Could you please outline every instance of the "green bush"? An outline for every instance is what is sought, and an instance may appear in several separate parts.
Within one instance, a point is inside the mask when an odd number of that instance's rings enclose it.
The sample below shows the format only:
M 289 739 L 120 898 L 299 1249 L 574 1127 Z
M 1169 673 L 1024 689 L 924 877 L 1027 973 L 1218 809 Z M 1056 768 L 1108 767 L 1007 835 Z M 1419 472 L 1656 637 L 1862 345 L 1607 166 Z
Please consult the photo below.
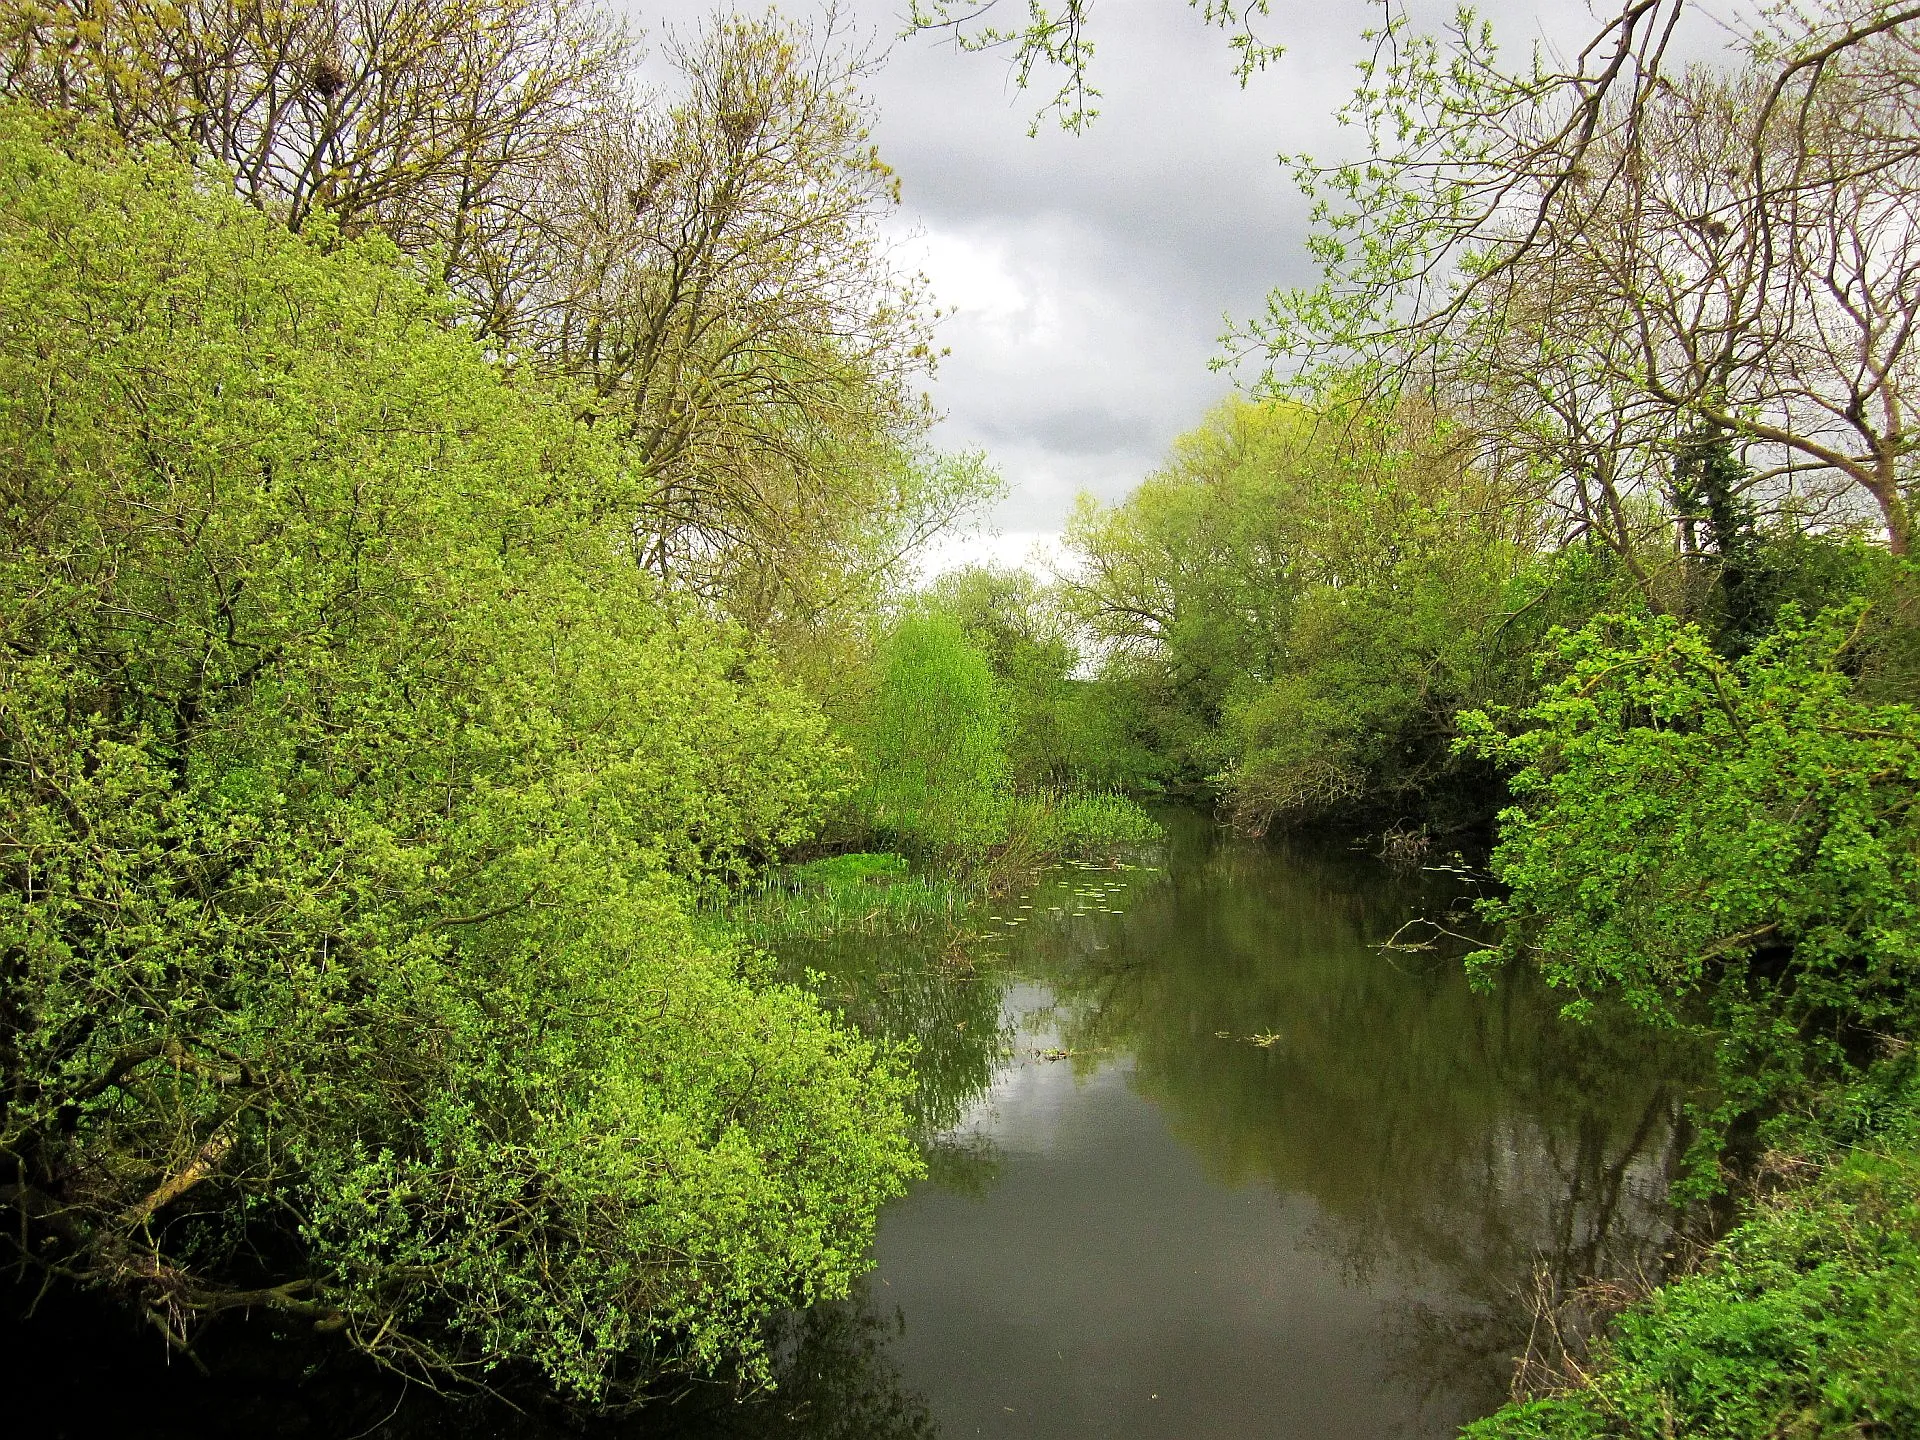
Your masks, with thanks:
M 1850 1071 L 1884 1034 L 1912 1035 L 1920 966 L 1920 709 L 1857 699 L 1848 667 L 1865 618 L 1857 605 L 1805 623 L 1789 608 L 1778 631 L 1737 662 L 1720 657 L 1700 629 L 1665 617 L 1603 619 L 1558 644 L 1560 676 L 1523 715 L 1520 733 L 1501 738 L 1482 714 L 1466 719 L 1475 746 L 1515 771 L 1493 868 L 1509 892 L 1482 907 L 1505 937 L 1482 963 L 1527 957 L 1569 995 L 1573 1013 L 1611 995 L 1658 1024 L 1687 1023 L 1704 1007 L 1717 1040 L 1724 1100 L 1713 1133 L 1743 1114 L 1773 1110 Z
M 382 238 L 296 237 L 168 159 L 137 161 L 11 110 L 0 113 L 0 855 L 0 1190 L 30 1259 L 128 1296 L 177 1341 L 225 1309 L 267 1310 L 343 1333 L 383 1362 L 439 1381 L 525 1362 L 576 1394 L 598 1397 L 671 1367 L 754 1359 L 768 1312 L 846 1291 L 879 1207 L 913 1171 L 899 1066 L 791 989 L 746 984 L 742 958 L 694 933 L 690 897 L 809 834 L 842 790 L 843 758 L 814 707 L 772 679 L 732 633 L 674 611 L 621 548 L 633 469 L 574 396 L 514 389 Z
M 978 857 L 1005 838 L 1011 790 L 1006 751 L 1006 721 L 1003 696 L 985 656 L 954 619 L 935 613 L 914 613 L 901 620 L 883 644 L 877 662 L 878 683 L 859 731 L 867 775 L 863 800 L 867 821 L 883 835 L 892 835 L 913 848 L 945 856 Z

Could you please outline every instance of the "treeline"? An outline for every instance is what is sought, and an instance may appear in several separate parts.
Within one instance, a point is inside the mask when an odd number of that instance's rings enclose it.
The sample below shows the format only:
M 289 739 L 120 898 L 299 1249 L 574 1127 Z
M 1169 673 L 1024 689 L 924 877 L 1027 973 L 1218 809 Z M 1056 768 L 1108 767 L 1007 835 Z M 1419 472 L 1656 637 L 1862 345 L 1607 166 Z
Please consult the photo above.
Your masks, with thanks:
M 1713 515 L 1683 508 L 1695 451 L 1680 451 L 1670 493 L 1646 497 L 1644 524 L 1625 553 L 1582 526 L 1568 531 L 1558 505 L 1477 463 L 1475 434 L 1463 420 L 1422 409 L 1371 407 L 1232 399 L 1177 444 L 1168 464 L 1115 507 L 1084 500 L 1068 531 L 1068 560 L 1050 597 L 1060 622 L 1086 638 L 1101 683 L 1079 762 L 1131 786 L 1205 795 L 1247 831 L 1322 823 L 1425 840 L 1483 837 L 1506 801 L 1505 768 L 1462 740 L 1464 713 L 1522 708 L 1540 694 L 1542 653 L 1555 630 L 1576 630 L 1601 616 L 1666 616 L 1690 621 L 1719 656 L 1745 657 L 1791 606 L 1803 617 L 1856 600 L 1874 606 L 1853 662 L 1877 695 L 1894 697 L 1913 681 L 1904 568 L 1864 523 L 1814 525 L 1792 507 L 1764 513 L 1745 493 L 1754 478 L 1723 440 L 1710 453 L 1722 500 Z

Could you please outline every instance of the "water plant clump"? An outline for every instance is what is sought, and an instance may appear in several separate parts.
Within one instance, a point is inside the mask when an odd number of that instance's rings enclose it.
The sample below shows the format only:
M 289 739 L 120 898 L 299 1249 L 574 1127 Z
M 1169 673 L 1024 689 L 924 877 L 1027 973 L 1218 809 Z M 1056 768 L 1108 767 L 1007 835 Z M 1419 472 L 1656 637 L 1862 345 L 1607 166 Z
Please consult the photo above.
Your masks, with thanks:
M 905 857 L 889 853 L 854 852 L 782 867 L 731 894 L 724 910 L 728 920 L 743 937 L 756 944 L 771 945 L 784 938 L 826 938 L 848 934 L 911 933 L 950 930 L 963 922 L 980 897 L 976 887 L 957 877 L 941 873 L 915 873 Z

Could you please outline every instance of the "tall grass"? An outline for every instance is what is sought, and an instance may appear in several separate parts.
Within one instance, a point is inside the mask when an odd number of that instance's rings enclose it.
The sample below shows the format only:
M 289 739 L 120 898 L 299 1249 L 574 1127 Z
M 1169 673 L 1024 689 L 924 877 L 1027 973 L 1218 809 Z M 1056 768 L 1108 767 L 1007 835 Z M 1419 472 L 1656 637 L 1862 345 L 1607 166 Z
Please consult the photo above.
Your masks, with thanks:
M 853 853 L 780 868 L 736 895 L 727 910 L 730 925 L 749 942 L 768 945 L 791 938 L 819 939 L 848 934 L 903 934 L 956 928 L 979 895 L 976 888 L 950 876 L 913 874 L 905 858 L 896 854 Z

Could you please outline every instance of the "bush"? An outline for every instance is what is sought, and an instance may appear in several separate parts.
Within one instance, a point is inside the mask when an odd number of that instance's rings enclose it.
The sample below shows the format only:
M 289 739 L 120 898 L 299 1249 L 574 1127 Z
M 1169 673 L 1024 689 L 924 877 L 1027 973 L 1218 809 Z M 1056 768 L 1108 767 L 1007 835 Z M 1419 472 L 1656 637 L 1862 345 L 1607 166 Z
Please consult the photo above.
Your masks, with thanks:
M 809 834 L 841 789 L 842 757 L 815 708 L 773 681 L 731 633 L 674 612 L 619 547 L 631 468 L 574 397 L 511 388 L 382 238 L 294 237 L 176 163 L 132 160 L 8 110 L 0 113 L 0 855 L 0 1173 L 28 1258 L 128 1296 L 179 1343 L 208 1315 L 245 1307 L 337 1329 L 383 1362 L 439 1381 L 525 1361 L 574 1394 L 599 1397 L 670 1368 L 753 1358 L 769 1311 L 846 1291 L 882 1203 L 912 1171 L 899 1066 L 791 989 L 749 986 L 740 957 L 695 935 L 690 896 Z
M 1656 1023 L 1686 1023 L 1704 1000 L 1717 1038 L 1725 1099 L 1714 1132 L 1742 1114 L 1775 1108 L 1852 1069 L 1886 1034 L 1913 1034 L 1920 963 L 1920 709 L 1857 699 L 1847 667 L 1865 617 L 1856 605 L 1805 623 L 1789 608 L 1778 631 L 1737 662 L 1721 658 L 1698 628 L 1669 619 L 1607 618 L 1559 642 L 1560 676 L 1523 715 L 1524 728 L 1512 738 L 1497 737 L 1485 715 L 1469 717 L 1480 751 L 1516 768 L 1510 784 L 1520 804 L 1504 813 L 1493 868 L 1510 893 L 1482 908 L 1506 933 L 1486 962 L 1529 956 L 1581 1014 L 1598 996 L 1616 996 Z
M 883 835 L 892 835 L 916 849 L 952 857 L 978 857 L 1005 838 L 1010 794 L 1003 699 L 987 660 L 955 620 L 940 614 L 913 614 L 900 621 L 882 647 L 877 661 L 878 683 L 860 733 L 867 772 L 864 806 L 869 823 Z

